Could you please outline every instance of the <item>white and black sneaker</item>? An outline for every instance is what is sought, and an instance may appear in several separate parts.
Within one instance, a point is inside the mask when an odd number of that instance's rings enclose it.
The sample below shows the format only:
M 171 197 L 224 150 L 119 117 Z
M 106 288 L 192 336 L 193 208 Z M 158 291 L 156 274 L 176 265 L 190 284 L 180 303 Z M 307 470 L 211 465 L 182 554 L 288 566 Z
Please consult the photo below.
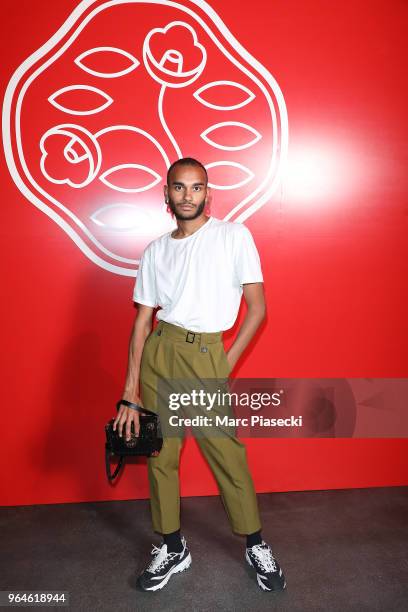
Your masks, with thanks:
M 246 549 L 246 561 L 257 571 L 257 581 L 260 588 L 266 591 L 280 591 L 286 588 L 286 584 L 285 577 L 277 561 L 273 556 L 271 547 L 262 540 L 262 544 L 258 544 Z
M 187 547 L 185 538 L 182 537 L 183 550 L 179 553 L 173 552 L 167 552 L 167 545 L 163 543 L 161 547 L 154 546 L 151 553 L 155 557 L 139 577 L 137 581 L 139 586 L 145 591 L 155 591 L 164 587 L 174 573 L 182 572 L 190 566 L 192 561 L 191 555 Z

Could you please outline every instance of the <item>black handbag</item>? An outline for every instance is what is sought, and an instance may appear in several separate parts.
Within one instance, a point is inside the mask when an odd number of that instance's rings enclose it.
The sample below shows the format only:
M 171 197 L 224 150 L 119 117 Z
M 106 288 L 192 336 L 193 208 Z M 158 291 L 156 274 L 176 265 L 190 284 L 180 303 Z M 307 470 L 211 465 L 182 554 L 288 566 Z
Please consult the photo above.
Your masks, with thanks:
M 129 405 L 140 413 L 139 421 L 140 425 L 139 435 L 136 437 L 133 421 L 131 424 L 131 430 L 130 439 L 126 441 L 125 426 L 123 426 L 122 435 L 119 437 L 118 426 L 113 431 L 113 424 L 116 419 L 111 419 L 105 426 L 106 439 L 105 448 L 105 464 L 107 477 L 109 481 L 113 481 L 118 475 L 126 456 L 145 456 L 149 457 L 158 455 L 162 447 L 163 442 L 159 416 L 155 413 L 137 404 L 123 400 L 119 400 L 116 405 L 118 411 L 121 404 Z M 119 461 L 115 471 L 111 473 L 110 457 L 119 456 Z

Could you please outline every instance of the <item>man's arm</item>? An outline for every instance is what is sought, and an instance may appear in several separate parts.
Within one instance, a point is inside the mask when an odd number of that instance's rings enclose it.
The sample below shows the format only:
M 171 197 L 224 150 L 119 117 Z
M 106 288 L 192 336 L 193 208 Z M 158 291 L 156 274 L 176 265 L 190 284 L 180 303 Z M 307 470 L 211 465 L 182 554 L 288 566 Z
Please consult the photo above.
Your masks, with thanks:
M 266 313 L 266 307 L 264 295 L 264 290 L 262 281 L 255 283 L 249 283 L 243 284 L 243 292 L 247 307 L 247 313 L 236 337 L 227 354 L 228 360 L 232 369 L 253 337 L 260 324 L 264 318 Z
M 150 333 L 152 326 L 152 316 L 154 309 L 146 305 L 138 304 L 138 311 L 136 315 L 129 343 L 128 365 L 123 395 L 122 398 L 132 402 L 140 403 L 139 386 L 140 364 L 145 341 Z
M 135 403 L 142 405 L 139 388 L 139 381 L 141 358 L 145 342 L 152 328 L 152 316 L 154 308 L 142 304 L 138 304 L 138 311 L 136 315 L 129 343 L 128 364 L 126 379 L 122 398 Z M 122 428 L 124 423 L 126 426 L 126 438 L 130 439 L 131 426 L 132 420 L 134 423 L 135 431 L 138 436 L 140 427 L 139 422 L 139 413 L 135 410 L 122 404 L 119 410 L 113 425 L 114 431 L 118 423 L 119 435 L 122 435 Z

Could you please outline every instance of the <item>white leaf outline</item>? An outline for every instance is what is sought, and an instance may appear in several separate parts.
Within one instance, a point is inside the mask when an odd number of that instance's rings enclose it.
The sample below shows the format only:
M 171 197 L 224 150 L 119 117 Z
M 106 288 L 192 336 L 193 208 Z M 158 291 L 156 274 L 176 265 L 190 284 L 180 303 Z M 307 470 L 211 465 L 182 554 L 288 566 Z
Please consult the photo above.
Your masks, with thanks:
M 122 124 L 116 124 L 103 128 L 96 132 L 95 131 L 94 137 L 97 139 L 104 135 L 108 133 L 122 131 L 129 131 L 133 133 L 140 134 L 147 138 L 151 142 L 154 144 L 159 151 L 165 163 L 167 168 L 172 164 L 164 148 L 157 139 L 148 132 L 138 127 L 130 125 Z
M 137 228 L 141 221 L 136 218 L 141 216 L 145 223 L 153 221 L 151 211 L 141 209 L 134 204 L 117 202 L 108 205 L 102 206 L 95 210 L 89 218 L 97 225 L 106 229 L 113 230 L 119 232 L 125 232 L 132 231 Z M 107 210 L 116 209 L 124 209 L 128 208 L 134 215 L 135 219 L 132 225 L 121 226 L 117 226 L 102 222 L 98 217 Z
M 207 128 L 200 134 L 201 138 L 211 145 L 219 149 L 231 151 L 236 151 L 245 149 L 254 145 L 263 137 L 256 129 L 249 125 L 245 123 L 237 121 L 226 121 L 224 122 L 220 122 L 212 125 Z M 220 144 L 209 138 L 208 139 L 208 134 L 221 128 L 231 126 L 238 127 L 250 132 L 254 134 L 255 138 L 242 145 L 224 145 Z
M 224 190 L 229 190 L 239 188 L 248 183 L 255 176 L 253 172 L 245 166 L 237 162 L 231 161 L 226 161 L 222 160 L 222 161 L 211 162 L 205 166 L 207 170 L 219 166 L 229 166 L 236 167 L 243 171 L 247 176 L 241 182 L 230 185 L 218 185 L 208 182 L 208 186 L 215 189 Z
M 91 115 L 102 111 L 112 104 L 113 100 L 110 96 L 98 88 L 93 86 L 77 84 L 64 87 L 56 91 L 48 97 L 48 100 L 53 106 L 62 111 L 74 115 Z M 74 91 L 76 90 L 87 90 L 96 93 L 105 99 L 105 103 L 100 106 L 90 110 L 82 111 L 71 109 L 63 106 L 56 101 L 59 96 L 69 91 Z
M 104 46 L 99 47 L 95 47 L 80 54 L 74 61 L 75 64 L 85 71 L 94 76 L 97 76 L 103 78 L 115 78 L 127 74 L 135 69 L 140 65 L 140 61 L 127 51 L 116 47 Z M 128 67 L 120 71 L 110 73 L 108 72 L 100 72 L 88 67 L 82 63 L 82 60 L 87 57 L 102 52 L 110 52 L 122 55 L 129 59 L 131 63 Z
M 213 81 L 202 86 L 193 93 L 193 96 L 202 104 L 212 109 L 225 111 L 230 110 L 234 110 L 242 107 L 250 103 L 256 96 L 249 88 L 244 85 L 234 81 L 224 80 L 220 80 L 218 81 Z M 240 89 L 244 91 L 248 94 L 248 97 L 238 104 L 226 106 L 222 106 L 214 104 L 206 100 L 200 95 L 205 91 L 214 87 L 220 86 L 225 85 Z
M 133 163 L 128 163 L 124 164 L 120 164 L 112 167 L 107 170 L 100 175 L 99 178 L 104 184 L 110 188 L 121 192 L 128 193 L 137 193 L 145 191 L 152 188 L 158 184 L 161 180 L 161 176 L 155 171 L 148 167 L 141 164 Z M 150 174 L 155 177 L 155 180 L 143 187 L 131 188 L 120 187 L 108 181 L 106 177 L 107 177 L 123 169 L 131 169 L 138 169 Z

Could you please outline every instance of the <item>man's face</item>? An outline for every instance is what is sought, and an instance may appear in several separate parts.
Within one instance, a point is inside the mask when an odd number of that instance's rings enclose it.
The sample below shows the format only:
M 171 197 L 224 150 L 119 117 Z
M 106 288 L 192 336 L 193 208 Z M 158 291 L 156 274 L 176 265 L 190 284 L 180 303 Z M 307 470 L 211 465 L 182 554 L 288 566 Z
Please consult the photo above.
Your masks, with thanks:
M 169 184 L 164 187 L 165 196 L 168 200 L 170 208 L 177 220 L 193 220 L 203 214 L 204 209 L 209 197 L 209 189 L 206 183 L 206 177 L 204 171 L 198 166 L 187 166 L 177 165 L 172 171 L 169 178 Z

